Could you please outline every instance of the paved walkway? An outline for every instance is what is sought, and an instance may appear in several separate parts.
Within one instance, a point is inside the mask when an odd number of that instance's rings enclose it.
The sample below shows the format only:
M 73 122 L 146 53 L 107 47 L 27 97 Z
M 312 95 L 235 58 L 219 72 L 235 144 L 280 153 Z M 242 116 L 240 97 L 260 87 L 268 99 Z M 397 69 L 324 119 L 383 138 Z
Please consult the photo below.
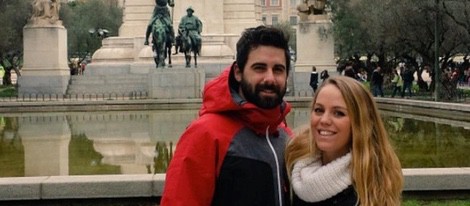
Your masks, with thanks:
M 48 200 L 61 199 L 80 199 L 105 198 L 160 197 L 162 193 L 165 179 L 165 174 L 147 175 L 103 175 L 81 176 L 59 176 L 37 177 L 7 178 L 0 178 L 0 201 L 13 200 L 35 200 L 44 199 Z M 405 177 L 404 191 L 453 191 L 460 190 L 470 192 L 470 168 L 435 168 L 433 169 L 403 169 L 403 173 Z

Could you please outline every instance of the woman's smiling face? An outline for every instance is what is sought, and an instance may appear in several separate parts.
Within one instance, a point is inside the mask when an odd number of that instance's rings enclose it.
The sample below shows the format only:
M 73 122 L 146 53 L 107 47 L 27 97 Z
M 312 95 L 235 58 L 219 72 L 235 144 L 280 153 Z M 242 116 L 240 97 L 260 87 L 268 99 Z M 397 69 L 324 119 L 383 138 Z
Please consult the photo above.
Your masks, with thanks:
M 311 114 L 311 127 L 314 140 L 319 150 L 321 151 L 323 164 L 327 164 L 335 159 L 344 155 L 349 152 L 351 139 L 351 123 L 346 104 L 340 91 L 334 84 L 330 84 L 324 86 L 319 92 Z

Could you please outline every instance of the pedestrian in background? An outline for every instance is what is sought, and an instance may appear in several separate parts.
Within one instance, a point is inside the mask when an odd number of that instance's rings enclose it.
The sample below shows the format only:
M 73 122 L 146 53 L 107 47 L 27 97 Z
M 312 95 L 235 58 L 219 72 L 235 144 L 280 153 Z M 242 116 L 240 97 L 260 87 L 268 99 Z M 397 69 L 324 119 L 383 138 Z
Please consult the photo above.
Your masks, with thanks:
M 320 77 L 322 80 L 322 82 L 326 80 L 328 77 L 329 79 L 328 69 L 327 71 L 326 69 L 322 71 L 320 75 Z
M 394 69 L 393 72 L 392 87 L 393 89 L 391 97 L 394 98 L 398 91 L 400 93 L 402 91 L 403 81 L 402 76 L 398 73 L 397 69 Z M 403 67 L 400 67 L 400 71 L 403 71 Z
M 374 97 L 381 96 L 379 97 L 384 97 L 383 90 L 383 75 L 381 71 L 381 67 L 377 65 L 376 70 L 375 68 L 372 74 L 371 79 L 372 93 Z
M 353 66 L 353 63 L 351 62 L 350 62 L 346 63 L 346 64 L 344 72 L 344 76 L 347 76 L 354 79 L 358 80 L 358 76 Z
M 409 97 L 412 97 L 412 87 L 414 79 L 413 72 L 411 68 L 405 65 L 404 68 L 402 75 L 403 83 L 403 87 L 401 95 L 403 99 L 404 95 L 405 97 L 405 92 L 408 90 Z
M 314 94 L 318 86 L 318 73 L 316 71 L 316 67 L 314 66 L 312 66 L 312 71 L 310 75 L 310 80 L 309 85 L 312 87 Z

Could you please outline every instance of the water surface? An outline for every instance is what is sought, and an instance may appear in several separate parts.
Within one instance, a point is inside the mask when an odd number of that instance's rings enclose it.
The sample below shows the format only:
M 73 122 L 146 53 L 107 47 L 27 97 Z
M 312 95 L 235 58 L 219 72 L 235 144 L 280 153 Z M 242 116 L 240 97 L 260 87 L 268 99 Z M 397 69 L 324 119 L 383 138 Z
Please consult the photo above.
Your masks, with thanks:
M 197 110 L 150 110 L 148 111 L 117 111 L 97 112 L 0 114 L 0 177 L 48 176 L 53 175 L 133 174 L 165 173 L 177 140 L 188 124 L 197 117 Z M 383 111 L 383 119 L 392 141 L 404 168 L 435 167 L 470 167 L 470 159 L 467 154 L 470 149 L 470 123 L 421 116 L 409 115 Z M 306 125 L 309 120 L 309 108 L 297 108 L 292 111 L 287 118 L 288 125 L 295 130 Z

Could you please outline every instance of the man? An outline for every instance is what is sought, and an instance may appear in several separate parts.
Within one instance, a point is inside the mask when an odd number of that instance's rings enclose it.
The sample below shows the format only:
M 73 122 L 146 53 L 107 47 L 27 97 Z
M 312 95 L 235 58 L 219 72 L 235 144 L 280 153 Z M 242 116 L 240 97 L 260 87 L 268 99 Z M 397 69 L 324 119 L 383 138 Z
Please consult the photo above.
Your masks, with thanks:
M 407 65 L 406 66 L 405 64 L 402 78 L 403 80 L 403 86 L 401 96 L 403 98 L 405 97 L 405 93 L 407 89 L 408 91 L 409 96 L 411 99 L 412 95 L 412 87 L 414 79 L 414 77 L 413 73 L 414 73 L 411 68 Z
M 353 67 L 353 63 L 351 62 L 347 62 L 344 71 L 344 76 L 347 76 L 357 80 L 358 79 L 357 76 L 355 69 Z
M 207 84 L 204 90 L 203 100 L 198 119 L 191 123 L 180 138 L 173 158 L 166 173 L 166 180 L 161 205 L 168 206 L 197 206 L 264 205 L 275 206 L 286 205 L 288 197 L 288 181 L 285 175 L 283 152 L 287 139 L 291 132 L 285 124 L 285 117 L 292 106 L 283 100 L 286 90 L 287 81 L 290 65 L 289 57 L 288 40 L 282 31 L 264 26 L 246 29 L 237 44 L 237 52 L 236 61 L 217 77 Z
M 201 42 L 201 38 L 200 34 L 202 31 L 202 23 L 197 16 L 193 15 L 194 11 L 192 7 L 191 6 L 187 8 L 187 15 L 183 16 L 181 19 L 179 26 L 179 35 L 183 35 L 182 32 L 186 31 L 188 36 L 190 37 L 192 41 L 197 43 L 199 46 Z
M 372 93 L 374 97 L 381 96 L 379 97 L 384 97 L 383 88 L 383 75 L 381 72 L 381 67 L 377 65 L 375 70 L 373 72 L 371 78 Z
M 172 20 L 170 17 L 170 13 L 167 5 L 171 6 L 169 7 L 174 7 L 174 0 L 155 0 L 156 4 L 154 8 L 153 14 L 151 19 L 148 24 L 146 32 L 145 40 L 144 45 L 149 45 L 148 39 L 153 27 L 154 22 L 158 19 L 160 19 L 167 28 L 168 32 L 169 30 L 169 35 L 174 38 L 174 33 L 173 29 Z

